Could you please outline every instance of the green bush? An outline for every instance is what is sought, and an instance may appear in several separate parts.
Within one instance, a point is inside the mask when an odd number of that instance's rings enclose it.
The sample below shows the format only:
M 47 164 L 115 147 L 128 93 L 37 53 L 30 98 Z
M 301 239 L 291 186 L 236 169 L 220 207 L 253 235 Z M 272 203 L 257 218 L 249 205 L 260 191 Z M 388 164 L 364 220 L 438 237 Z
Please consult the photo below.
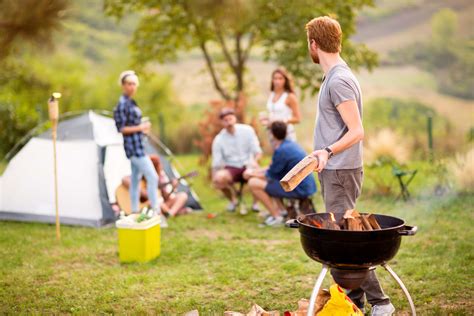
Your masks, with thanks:
M 0 67 L 9 71 L 1 73 L 0 82 L 0 127 L 3 132 L 0 135 L 0 156 L 4 155 L 27 133 L 39 123 L 48 119 L 47 108 L 47 100 L 53 90 L 63 93 L 60 102 L 60 113 L 75 112 L 91 109 L 113 110 L 119 98 L 121 91 L 117 83 L 117 78 L 125 63 L 120 58 L 102 67 L 100 72 L 91 67 L 79 57 L 72 55 L 55 54 L 51 57 L 42 55 L 34 56 L 25 53 L 21 58 L 8 60 Z M 171 86 L 171 80 L 168 76 L 144 75 L 140 77 L 142 82 L 137 95 L 137 101 L 143 111 L 144 115 L 149 116 L 153 126 L 153 131 L 158 134 L 162 130 L 168 135 L 177 134 L 177 128 L 181 126 L 183 107 L 178 101 Z M 160 127 L 160 116 L 162 121 L 167 123 L 165 128 Z
M 374 134 L 384 129 L 390 129 L 394 131 L 410 144 L 413 146 L 413 152 L 420 157 L 428 157 L 428 140 L 427 127 L 428 117 L 432 117 L 433 125 L 433 132 L 434 148 L 437 154 L 442 155 L 455 149 L 462 140 L 452 136 L 452 132 L 453 128 L 448 120 L 440 115 L 433 109 L 417 101 L 392 98 L 378 98 L 369 102 L 364 110 L 364 124 L 367 135 Z
M 446 191 L 439 193 L 440 189 L 445 190 L 450 190 L 450 184 L 453 180 L 453 175 L 446 170 L 444 162 L 437 160 L 432 162 L 427 160 L 414 160 L 404 165 L 400 165 L 387 161 L 378 164 L 374 164 L 369 166 L 365 166 L 364 171 L 363 195 L 372 197 L 389 196 L 397 197 L 401 191 L 397 177 L 393 173 L 393 167 L 408 171 L 417 170 L 417 173 L 408 187 L 409 192 L 413 197 L 426 196 L 431 196 L 445 193 Z

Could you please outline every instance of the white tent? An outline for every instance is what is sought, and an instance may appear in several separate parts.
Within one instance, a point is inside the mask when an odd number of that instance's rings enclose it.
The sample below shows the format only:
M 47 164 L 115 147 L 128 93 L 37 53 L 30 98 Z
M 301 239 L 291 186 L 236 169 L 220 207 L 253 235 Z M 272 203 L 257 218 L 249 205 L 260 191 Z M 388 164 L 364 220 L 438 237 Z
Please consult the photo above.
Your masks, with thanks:
M 113 119 L 89 111 L 79 116 L 60 122 L 58 126 L 57 156 L 58 162 L 59 211 L 61 223 L 90 226 L 100 226 L 114 220 L 114 213 L 110 204 L 115 202 L 115 189 L 120 185 L 122 177 L 130 174 L 130 165 L 125 155 L 122 136 L 116 131 Z M 55 219 L 54 195 L 53 160 L 51 130 L 43 134 L 32 138 L 26 144 L 10 161 L 0 180 L 0 219 L 49 222 L 53 223 Z M 193 192 L 184 183 L 180 189 L 190 192 L 189 207 L 201 208 Z M 161 157 L 166 172 L 173 177 L 178 176 L 165 158 Z M 147 152 L 157 154 L 157 149 L 147 143 Z

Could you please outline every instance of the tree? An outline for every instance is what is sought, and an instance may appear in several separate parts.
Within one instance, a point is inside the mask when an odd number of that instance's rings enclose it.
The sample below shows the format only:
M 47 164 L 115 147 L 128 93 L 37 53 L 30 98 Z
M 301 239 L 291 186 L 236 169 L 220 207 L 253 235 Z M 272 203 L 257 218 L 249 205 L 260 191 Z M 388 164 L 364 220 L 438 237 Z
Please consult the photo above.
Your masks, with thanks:
M 432 38 L 433 42 L 439 45 L 449 45 L 453 41 L 456 36 L 458 32 L 458 19 L 457 15 L 453 10 L 449 9 L 443 9 L 434 15 L 431 20 Z
M 373 5 L 372 0 L 317 1 L 310 0 L 283 1 L 245 0 L 105 0 L 105 13 L 119 18 L 132 12 L 140 12 L 144 13 L 134 35 L 131 45 L 136 66 L 143 66 L 150 62 L 162 62 L 177 60 L 179 52 L 197 48 L 201 51 L 215 88 L 224 99 L 237 101 L 246 89 L 245 70 L 252 49 L 258 46 L 262 48 L 264 58 L 274 60 L 288 69 L 293 75 L 298 85 L 304 89 L 310 89 L 313 93 L 318 90 L 320 76 L 315 75 L 317 68 L 312 65 L 307 50 L 306 33 L 304 29 L 305 23 L 314 17 L 327 14 L 337 17 L 344 31 L 343 48 L 343 55 L 352 67 L 356 68 L 361 66 L 370 69 L 377 64 L 376 54 L 367 49 L 365 45 L 352 43 L 349 38 L 355 31 L 355 23 L 356 11 L 365 5 Z
M 51 45 L 52 33 L 60 28 L 62 20 L 65 16 L 65 12 L 69 4 L 69 0 L 0 0 L 0 60 L 6 58 L 11 52 L 15 44 L 21 40 L 37 44 L 39 46 Z
M 438 86 L 438 90 L 443 93 L 466 99 L 474 99 L 474 53 L 474 38 L 471 36 L 466 36 L 458 32 L 459 26 L 458 16 L 452 9 L 443 9 L 432 16 L 431 23 L 431 36 L 424 39 L 423 41 L 414 43 L 391 52 L 390 55 L 390 60 L 398 63 L 411 63 L 433 74 Z

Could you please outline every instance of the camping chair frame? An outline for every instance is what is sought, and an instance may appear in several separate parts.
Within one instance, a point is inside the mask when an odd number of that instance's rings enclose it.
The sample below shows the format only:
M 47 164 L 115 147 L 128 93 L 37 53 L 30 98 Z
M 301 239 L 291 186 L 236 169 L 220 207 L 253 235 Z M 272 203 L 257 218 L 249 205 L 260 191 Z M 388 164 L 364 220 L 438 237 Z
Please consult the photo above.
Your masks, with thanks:
M 300 215 L 304 215 L 318 212 L 313 201 L 312 196 L 309 197 L 297 199 L 296 198 L 292 199 L 286 198 L 280 199 L 285 208 L 288 213 L 287 217 L 290 219 L 296 218 Z M 307 206 L 305 207 L 304 203 L 307 203 Z
M 402 170 L 397 167 L 394 166 L 392 170 L 393 175 L 397 177 L 400 187 L 400 192 L 396 199 L 397 202 L 401 197 L 405 201 L 409 200 L 411 196 L 410 197 L 410 193 L 408 190 L 408 186 L 412 181 L 417 173 L 418 170 Z M 406 182 L 402 181 L 405 176 L 409 176 Z
M 236 195 L 237 199 L 237 202 L 236 209 L 239 208 L 239 209 L 246 208 L 246 207 L 243 201 L 243 193 L 246 181 L 244 180 L 240 180 L 242 181 L 239 181 L 237 189 L 235 184 L 232 185 L 232 189 Z

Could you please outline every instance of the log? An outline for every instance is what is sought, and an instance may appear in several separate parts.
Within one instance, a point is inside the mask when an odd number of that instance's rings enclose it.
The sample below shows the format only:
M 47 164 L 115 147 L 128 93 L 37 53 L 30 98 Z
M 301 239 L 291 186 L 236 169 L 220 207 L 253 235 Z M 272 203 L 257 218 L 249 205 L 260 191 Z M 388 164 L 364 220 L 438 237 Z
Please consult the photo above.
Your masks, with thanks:
M 373 214 L 369 214 L 367 217 L 367 219 L 371 226 L 374 230 L 381 229 L 380 225 L 378 223 L 374 215 Z
M 355 231 L 361 231 L 362 229 L 361 225 L 358 219 L 354 218 L 347 218 L 345 219 L 347 223 L 348 230 Z
M 349 209 L 351 210 L 346 210 L 343 216 L 343 218 L 356 218 L 361 216 L 359 212 L 358 211 L 354 209 Z
M 345 219 L 346 218 L 342 217 L 341 218 L 337 223 L 341 230 L 347 230 L 348 228 L 347 229 L 347 224 Z
M 312 155 L 308 155 L 292 168 L 280 181 L 282 187 L 287 193 L 293 190 L 310 174 L 311 174 L 318 165 L 318 159 Z
M 325 220 L 323 223 L 322 228 L 326 229 L 335 230 L 341 230 L 341 229 L 337 223 L 331 221 Z
M 329 219 L 323 221 L 322 226 L 326 229 L 339 230 L 341 229 L 339 225 L 336 223 L 335 218 L 333 213 L 329 213 Z
M 373 229 L 369 222 L 367 218 L 368 215 L 361 215 L 360 219 L 363 226 L 364 230 L 370 231 L 373 230 Z

